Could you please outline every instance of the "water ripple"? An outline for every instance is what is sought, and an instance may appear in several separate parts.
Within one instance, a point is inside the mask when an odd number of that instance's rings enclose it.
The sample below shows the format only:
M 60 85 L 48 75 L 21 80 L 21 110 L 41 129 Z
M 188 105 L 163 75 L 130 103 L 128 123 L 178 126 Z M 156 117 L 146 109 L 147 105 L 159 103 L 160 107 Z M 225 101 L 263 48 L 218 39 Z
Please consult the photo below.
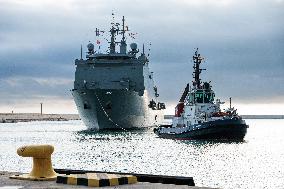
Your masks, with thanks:
M 284 133 L 283 120 L 246 120 L 250 126 L 248 133 L 244 141 L 205 141 L 193 140 L 187 141 L 163 139 L 157 137 L 151 130 L 141 131 L 119 132 L 94 132 L 86 131 L 84 126 L 81 121 L 56 122 L 4 123 L 0 123 L 0 170 L 26 172 L 30 170 L 32 162 L 30 158 L 24 158 L 17 156 L 16 149 L 20 146 L 28 144 L 51 144 L 55 146 L 55 151 L 52 158 L 54 167 L 58 168 L 129 172 L 187 176 L 193 176 L 197 186 L 205 186 L 227 188 L 281 188 L 284 184 Z

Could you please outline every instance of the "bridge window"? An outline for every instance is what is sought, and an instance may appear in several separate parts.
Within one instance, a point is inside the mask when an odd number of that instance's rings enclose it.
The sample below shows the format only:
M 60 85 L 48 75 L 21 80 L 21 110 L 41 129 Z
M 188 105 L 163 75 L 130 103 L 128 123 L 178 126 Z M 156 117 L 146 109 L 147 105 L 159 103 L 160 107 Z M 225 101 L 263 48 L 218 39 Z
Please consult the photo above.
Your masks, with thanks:
M 196 98 L 196 102 L 199 103 L 203 103 L 203 93 L 201 92 L 197 92 L 195 95 Z

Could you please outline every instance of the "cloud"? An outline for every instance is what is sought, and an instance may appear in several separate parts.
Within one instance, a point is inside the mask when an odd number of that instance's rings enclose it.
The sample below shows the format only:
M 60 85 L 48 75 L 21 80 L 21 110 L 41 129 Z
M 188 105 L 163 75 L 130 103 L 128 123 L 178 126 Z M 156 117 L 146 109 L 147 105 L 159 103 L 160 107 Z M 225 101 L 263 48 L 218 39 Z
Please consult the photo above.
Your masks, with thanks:
M 72 79 L 69 79 L 57 77 L 46 78 L 26 77 L 18 76 L 20 77 L 13 77 L 0 80 L 2 82 L 0 83 L 1 93 L 0 104 L 14 104 L 23 101 L 41 100 L 53 98 L 62 99 L 73 99 L 70 90 L 72 89 L 73 81 Z
M 45 98 L 51 97 L 60 99 L 69 98 L 75 71 L 74 59 L 79 57 L 81 44 L 85 47 L 88 42 L 97 40 L 94 33 L 96 27 L 107 30 L 112 19 L 110 13 L 114 10 L 117 20 L 121 20 L 121 15 L 125 15 L 127 23 L 132 32 L 138 32 L 137 42 L 140 48 L 145 43 L 147 53 L 151 41 L 150 66 L 155 73 L 155 79 L 160 92 L 160 97 L 167 102 L 174 102 L 178 100 L 186 83 L 191 81 L 192 65 L 191 58 L 195 48 L 199 46 L 201 54 L 207 59 L 203 66 L 208 69 L 202 75 L 203 80 L 212 80 L 213 86 L 220 97 L 225 98 L 232 96 L 239 102 L 265 102 L 281 100 L 283 104 L 284 89 L 281 85 L 284 81 L 284 26 L 281 21 L 284 17 L 284 2 L 280 0 L 206 0 L 202 1 L 194 0 L 182 0 L 178 1 L 170 0 L 163 1 L 159 0 L 152 1 L 124 0 L 64 0 L 59 3 L 54 0 L 41 1 L 33 0 L 1 0 L 0 5 L 0 80 L 1 84 L 0 103 L 14 103 L 22 98 L 36 99 L 41 96 Z M 106 41 L 101 39 L 103 46 L 107 45 Z M 16 93 L 17 89 L 24 92 Z

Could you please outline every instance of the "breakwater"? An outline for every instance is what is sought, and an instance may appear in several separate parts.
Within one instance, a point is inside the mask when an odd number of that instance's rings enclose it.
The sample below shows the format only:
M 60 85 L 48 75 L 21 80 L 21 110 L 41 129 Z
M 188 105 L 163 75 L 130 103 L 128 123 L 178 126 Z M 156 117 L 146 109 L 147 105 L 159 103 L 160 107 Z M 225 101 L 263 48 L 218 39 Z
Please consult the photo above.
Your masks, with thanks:
M 284 115 L 243 115 L 241 116 L 245 119 L 284 119 Z
M 241 115 L 243 119 L 284 119 L 284 115 Z M 167 119 L 172 119 L 174 115 L 165 115 L 164 118 Z
M 39 121 L 61 121 L 76 120 L 80 120 L 80 118 L 78 114 L 50 114 L 30 113 L 0 113 L 0 123 L 13 123 L 20 122 Z M 240 115 L 245 119 L 284 119 L 284 115 Z M 165 115 L 164 118 L 167 119 L 172 119 L 173 117 L 173 115 Z
M 31 113 L 0 113 L 0 122 L 5 123 L 27 122 L 32 121 L 63 121 L 74 120 L 78 120 L 80 119 L 78 114 L 49 114 Z

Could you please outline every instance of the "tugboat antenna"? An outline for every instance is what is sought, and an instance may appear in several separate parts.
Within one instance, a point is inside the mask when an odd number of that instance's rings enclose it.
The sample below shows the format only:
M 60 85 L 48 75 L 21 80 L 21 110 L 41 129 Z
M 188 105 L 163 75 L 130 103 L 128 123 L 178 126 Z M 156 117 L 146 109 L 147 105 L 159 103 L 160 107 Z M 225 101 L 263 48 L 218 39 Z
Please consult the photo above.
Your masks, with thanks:
M 198 47 L 196 51 L 195 50 L 195 55 L 193 57 L 194 67 L 193 65 L 194 71 L 193 73 L 194 77 L 194 87 L 195 85 L 197 89 L 200 89 L 201 87 L 201 83 L 200 74 L 202 70 L 207 70 L 205 69 L 200 69 L 200 65 L 202 61 L 202 58 L 198 52 Z

